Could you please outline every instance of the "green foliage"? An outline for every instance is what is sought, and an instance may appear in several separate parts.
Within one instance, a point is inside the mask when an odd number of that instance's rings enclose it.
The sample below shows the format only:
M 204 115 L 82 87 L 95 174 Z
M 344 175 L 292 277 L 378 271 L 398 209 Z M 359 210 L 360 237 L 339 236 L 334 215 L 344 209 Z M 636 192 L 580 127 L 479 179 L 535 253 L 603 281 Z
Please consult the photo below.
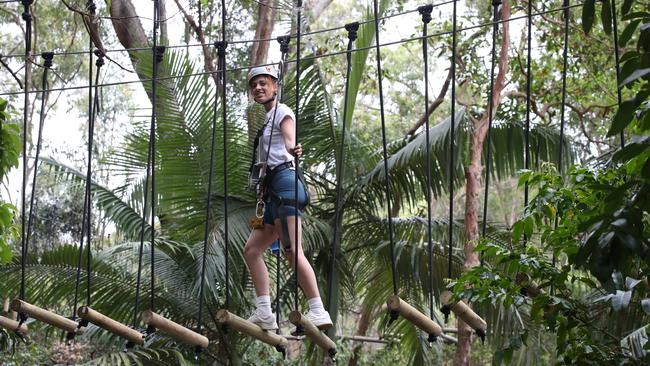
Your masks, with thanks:
M 608 136 L 613 136 L 620 133 L 634 121 L 641 131 L 646 131 L 650 129 L 650 106 L 647 102 L 650 92 L 650 14 L 647 10 L 631 12 L 633 0 L 623 2 L 622 12 L 623 20 L 628 22 L 623 31 L 620 38 L 620 45 L 625 46 L 636 34 L 637 38 L 636 47 L 630 49 L 621 56 L 621 72 L 619 78 L 619 87 L 631 90 L 635 95 L 622 103 L 615 116 L 611 127 L 608 132 Z M 587 0 L 583 8 L 583 28 L 588 34 L 592 27 L 595 9 L 593 0 Z M 602 24 L 607 34 L 611 28 L 611 10 L 609 1 L 602 1 Z
M 0 181 L 3 181 L 11 169 L 18 166 L 18 162 L 20 151 L 22 145 L 20 141 L 20 130 L 18 125 L 9 121 L 10 116 L 7 110 L 8 102 L 0 98 Z M 9 203 L 4 202 L 0 199 L 0 265 L 10 263 L 12 254 L 10 243 L 11 239 L 15 237 L 17 233 L 17 229 L 14 225 L 13 220 L 17 209 Z
M 528 183 L 537 190 L 537 194 L 531 201 L 525 216 L 514 225 L 512 232 L 512 243 L 520 243 L 524 236 L 529 240 L 526 246 L 518 245 L 508 248 L 485 241 L 477 248 L 490 265 L 471 270 L 451 284 L 458 298 L 464 298 L 476 303 L 514 308 L 524 312 L 535 326 L 548 329 L 556 335 L 558 359 L 567 364 L 593 364 L 619 362 L 630 357 L 626 349 L 621 348 L 622 334 L 630 332 L 647 323 L 648 284 L 635 278 L 645 278 L 650 270 L 650 233 L 648 180 L 638 175 L 628 173 L 631 160 L 625 164 L 599 169 L 574 168 L 564 180 L 548 165 L 539 173 L 527 171 L 521 175 L 520 184 Z M 611 318 L 623 313 L 628 321 L 608 329 L 607 321 L 594 316 L 595 313 L 609 313 Z M 512 342 L 503 346 L 502 353 L 505 361 L 515 347 Z M 518 334 L 522 344 L 526 344 L 527 330 L 522 327 Z M 552 253 L 562 261 L 559 267 L 545 253 Z

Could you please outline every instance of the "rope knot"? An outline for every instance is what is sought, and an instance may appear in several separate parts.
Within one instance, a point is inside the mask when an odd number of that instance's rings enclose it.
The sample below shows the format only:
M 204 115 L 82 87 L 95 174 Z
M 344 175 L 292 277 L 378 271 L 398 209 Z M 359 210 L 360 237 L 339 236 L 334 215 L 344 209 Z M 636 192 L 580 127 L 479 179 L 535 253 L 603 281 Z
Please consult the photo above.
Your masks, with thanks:
M 429 5 L 425 5 L 418 7 L 418 11 L 422 18 L 423 23 L 427 24 L 431 22 L 432 18 L 431 14 L 433 9 L 433 5 L 431 4 L 427 4 Z
M 53 61 L 54 53 L 52 52 L 43 52 L 41 55 L 45 61 L 44 64 L 45 67 L 49 68 L 53 65 Z
M 349 23 L 345 25 L 346 32 L 347 30 L 348 32 L 348 37 L 350 41 L 353 41 L 357 39 L 357 34 L 359 27 L 359 22 L 352 22 L 354 23 Z
M 215 46 L 217 49 L 217 53 L 219 57 L 221 57 L 225 56 L 226 52 L 226 49 L 228 45 L 227 41 L 217 41 L 216 43 L 215 41 Z
M 103 52 L 101 50 L 97 49 L 95 49 L 93 53 L 97 56 L 96 65 L 98 68 L 104 65 L 105 64 L 104 57 L 105 56 Z
M 164 45 L 159 45 L 158 47 L 157 45 L 154 51 L 155 55 L 155 61 L 159 63 L 163 61 L 166 48 Z
M 277 40 L 280 44 L 280 49 L 281 53 L 285 54 L 288 53 L 289 49 L 290 36 L 288 35 L 284 35 L 286 36 L 281 36 L 277 37 Z

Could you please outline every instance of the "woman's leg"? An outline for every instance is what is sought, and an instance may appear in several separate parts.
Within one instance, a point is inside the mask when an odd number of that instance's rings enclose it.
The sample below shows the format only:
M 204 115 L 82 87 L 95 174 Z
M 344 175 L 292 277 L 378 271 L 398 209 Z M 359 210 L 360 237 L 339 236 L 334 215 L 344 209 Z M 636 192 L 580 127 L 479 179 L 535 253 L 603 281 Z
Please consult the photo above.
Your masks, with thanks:
M 267 296 L 270 294 L 269 285 L 269 277 L 267 268 L 263 259 L 263 253 L 272 243 L 277 237 L 277 232 L 273 225 L 265 224 L 263 229 L 256 229 L 252 230 L 244 249 L 244 258 L 250 272 L 255 291 L 257 296 Z
M 297 242 L 298 252 L 298 281 L 308 300 L 309 299 L 320 297 L 315 275 L 315 274 L 311 265 L 304 254 L 301 242 L 302 230 L 300 217 L 298 217 L 298 238 Z M 296 246 L 295 233 L 295 224 L 296 216 L 288 216 L 286 217 L 289 234 L 289 239 L 291 243 L 291 251 L 285 251 L 285 256 L 289 263 L 291 268 L 295 270 L 295 250 Z M 285 239 L 280 219 L 275 219 L 275 226 L 281 234 L 279 236 L 283 244 L 283 248 L 287 248 L 288 244 L 284 242 Z

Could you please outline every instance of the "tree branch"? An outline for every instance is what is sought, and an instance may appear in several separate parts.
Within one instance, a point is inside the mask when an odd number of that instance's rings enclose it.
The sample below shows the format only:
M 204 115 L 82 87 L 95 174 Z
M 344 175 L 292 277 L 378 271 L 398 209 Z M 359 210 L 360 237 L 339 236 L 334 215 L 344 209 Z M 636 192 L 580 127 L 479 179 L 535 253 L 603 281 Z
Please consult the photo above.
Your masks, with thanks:
M 407 136 L 413 136 L 420 127 L 425 124 L 427 120 L 439 106 L 443 103 L 451 81 L 452 75 L 452 71 L 450 66 L 447 76 L 439 93 L 435 100 L 431 103 L 427 109 L 426 114 L 420 117 L 414 126 L 410 128 L 406 135 Z M 477 38 L 486 31 L 487 27 L 484 27 L 473 34 L 459 46 L 457 46 L 457 51 L 463 51 L 469 45 L 471 41 Z M 462 66 L 457 68 L 457 72 L 465 67 L 461 59 L 457 52 L 457 56 L 455 61 L 457 65 Z
M 273 6 L 273 0 L 260 0 L 258 8 L 258 18 L 255 35 L 254 39 L 266 39 L 270 38 L 274 27 L 275 19 L 275 9 Z M 269 45 L 269 41 L 262 41 L 253 43 L 250 56 L 250 65 L 264 64 L 268 55 Z
M 23 86 L 21 81 L 15 72 L 10 68 L 8 64 L 3 61 L 1 54 L 0 57 L 0 64 L 6 68 L 16 81 L 21 89 L 23 89 Z
M 192 16 L 184 9 L 178 0 L 173 0 L 183 15 L 186 23 L 193 30 L 201 44 L 203 55 L 204 53 L 204 67 L 207 72 L 210 72 L 213 79 L 218 88 L 219 84 L 220 86 L 219 80 L 214 64 L 214 58 L 211 53 L 206 44 L 205 40 L 205 36 L 203 31 L 194 20 Z
M 451 81 L 452 75 L 452 68 L 450 67 L 446 78 L 443 84 L 437 97 L 428 107 L 425 115 L 421 116 L 414 126 L 407 132 L 407 136 L 412 136 L 423 125 L 424 125 L 434 111 L 441 105 L 444 100 L 448 90 Z
M 89 12 L 85 12 L 78 9 L 72 6 L 65 0 L 61 0 L 64 5 L 70 10 L 75 13 L 81 15 L 85 28 L 91 39 L 93 44 L 103 55 L 106 59 L 115 64 L 123 70 L 130 73 L 133 73 L 133 71 L 126 68 L 116 61 L 109 57 L 101 39 L 98 25 L 100 22 L 100 18 L 95 14 Z

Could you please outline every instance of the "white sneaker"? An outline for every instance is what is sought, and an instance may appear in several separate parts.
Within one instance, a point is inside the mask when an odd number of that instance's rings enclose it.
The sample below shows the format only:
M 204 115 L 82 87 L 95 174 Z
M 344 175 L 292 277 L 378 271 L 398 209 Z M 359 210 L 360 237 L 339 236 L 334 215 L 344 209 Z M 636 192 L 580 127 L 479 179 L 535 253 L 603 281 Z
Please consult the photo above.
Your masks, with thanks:
M 279 328 L 277 324 L 275 315 L 272 312 L 271 315 L 264 316 L 256 309 L 251 316 L 247 320 L 259 326 L 264 330 L 275 330 Z
M 331 328 L 333 324 L 328 312 L 326 311 L 319 312 L 317 313 L 310 310 L 305 316 L 308 320 L 321 330 L 325 330 Z

